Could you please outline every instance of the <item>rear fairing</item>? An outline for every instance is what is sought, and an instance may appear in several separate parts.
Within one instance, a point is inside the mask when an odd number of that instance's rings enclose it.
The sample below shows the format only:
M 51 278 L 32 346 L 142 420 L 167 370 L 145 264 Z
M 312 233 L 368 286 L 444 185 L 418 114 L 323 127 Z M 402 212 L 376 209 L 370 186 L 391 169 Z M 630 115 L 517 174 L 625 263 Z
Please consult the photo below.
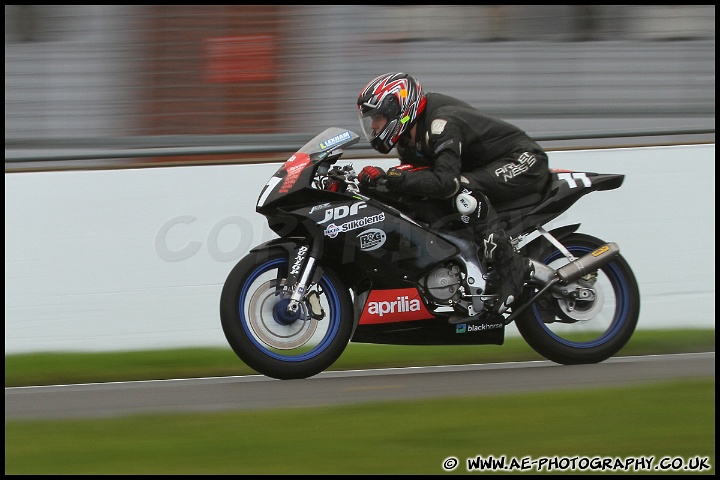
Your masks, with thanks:
M 552 169 L 551 179 L 543 198 L 536 204 L 526 207 L 505 211 L 500 214 L 501 221 L 505 224 L 508 235 L 517 236 L 528 232 L 551 221 L 566 211 L 581 198 L 591 192 L 620 188 L 624 180 L 624 174 L 602 174 L 590 172 L 576 172 L 565 170 Z

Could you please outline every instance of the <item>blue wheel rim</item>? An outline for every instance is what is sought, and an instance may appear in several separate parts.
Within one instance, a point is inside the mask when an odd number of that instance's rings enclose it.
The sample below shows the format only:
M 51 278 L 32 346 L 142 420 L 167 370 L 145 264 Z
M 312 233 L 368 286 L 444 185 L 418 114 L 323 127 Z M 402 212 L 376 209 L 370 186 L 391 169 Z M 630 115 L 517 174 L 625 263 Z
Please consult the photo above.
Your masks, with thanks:
M 248 300 L 248 295 L 252 295 L 250 288 L 259 276 L 271 270 L 280 268 L 288 264 L 287 259 L 277 258 L 258 265 L 248 276 L 241 290 L 238 303 L 238 312 L 241 325 L 248 339 L 253 343 L 254 347 L 261 351 L 268 356 L 277 360 L 288 362 L 300 362 L 309 360 L 320 354 L 328 348 L 337 334 L 340 325 L 341 315 L 341 306 L 339 293 L 325 275 L 320 279 L 319 284 L 322 288 L 326 299 L 329 305 L 329 316 L 321 321 L 330 323 L 320 342 L 310 350 L 299 354 L 291 355 L 282 353 L 269 348 L 255 337 L 245 315 L 244 306 Z
M 626 279 L 616 262 L 612 262 L 600 269 L 608 278 L 613 287 L 616 303 L 614 315 L 609 327 L 600 336 L 593 340 L 581 342 L 572 341 L 556 334 L 543 321 L 536 304 L 531 307 L 536 319 L 548 335 L 558 342 L 569 347 L 584 349 L 594 348 L 603 345 L 616 336 L 623 327 L 630 310 L 630 295 Z M 578 258 L 595 249 L 587 247 L 574 245 L 567 248 L 573 255 Z M 563 256 L 560 251 L 556 250 L 542 261 L 546 264 L 549 264 Z

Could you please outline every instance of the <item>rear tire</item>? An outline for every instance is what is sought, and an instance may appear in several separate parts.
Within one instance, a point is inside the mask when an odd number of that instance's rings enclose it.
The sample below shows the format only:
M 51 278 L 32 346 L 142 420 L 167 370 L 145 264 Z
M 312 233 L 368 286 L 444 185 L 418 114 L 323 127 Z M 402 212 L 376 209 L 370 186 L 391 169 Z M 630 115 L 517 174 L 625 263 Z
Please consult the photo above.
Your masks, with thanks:
M 548 293 L 527 308 L 516 319 L 517 328 L 526 342 L 543 357 L 560 364 L 585 364 L 602 362 L 622 349 L 631 338 L 638 322 L 640 307 L 640 296 L 637 281 L 629 265 L 619 254 L 614 260 L 597 271 L 597 277 L 594 282 L 588 282 L 586 286 L 595 292 L 595 299 L 587 302 L 578 301 L 573 305 Z M 597 238 L 579 233 L 573 233 L 562 239 L 562 242 L 577 259 L 607 243 Z M 541 262 L 555 269 L 569 262 L 558 249 L 546 242 L 536 258 Z M 531 298 L 538 289 L 526 289 L 524 300 Z

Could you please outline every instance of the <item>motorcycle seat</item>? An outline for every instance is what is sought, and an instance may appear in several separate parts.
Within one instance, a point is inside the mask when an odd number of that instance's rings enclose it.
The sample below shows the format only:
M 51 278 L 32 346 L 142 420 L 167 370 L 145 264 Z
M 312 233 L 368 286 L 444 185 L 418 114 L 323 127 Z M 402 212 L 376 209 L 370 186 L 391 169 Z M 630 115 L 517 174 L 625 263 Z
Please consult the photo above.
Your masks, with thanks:
M 516 199 L 498 203 L 493 204 L 496 212 L 500 212 L 522 208 L 529 206 L 534 205 L 538 203 L 542 200 L 543 196 L 541 193 L 533 193 Z

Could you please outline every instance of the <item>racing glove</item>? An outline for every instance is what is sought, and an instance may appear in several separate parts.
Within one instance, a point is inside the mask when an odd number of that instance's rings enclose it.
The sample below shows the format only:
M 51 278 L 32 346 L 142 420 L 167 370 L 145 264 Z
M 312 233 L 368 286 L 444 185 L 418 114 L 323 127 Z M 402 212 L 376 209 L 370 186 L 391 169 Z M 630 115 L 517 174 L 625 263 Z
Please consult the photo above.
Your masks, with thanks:
M 385 172 L 382 168 L 373 166 L 367 166 L 363 168 L 358 176 L 358 179 L 361 186 L 373 186 L 377 185 L 378 180 L 386 176 Z

